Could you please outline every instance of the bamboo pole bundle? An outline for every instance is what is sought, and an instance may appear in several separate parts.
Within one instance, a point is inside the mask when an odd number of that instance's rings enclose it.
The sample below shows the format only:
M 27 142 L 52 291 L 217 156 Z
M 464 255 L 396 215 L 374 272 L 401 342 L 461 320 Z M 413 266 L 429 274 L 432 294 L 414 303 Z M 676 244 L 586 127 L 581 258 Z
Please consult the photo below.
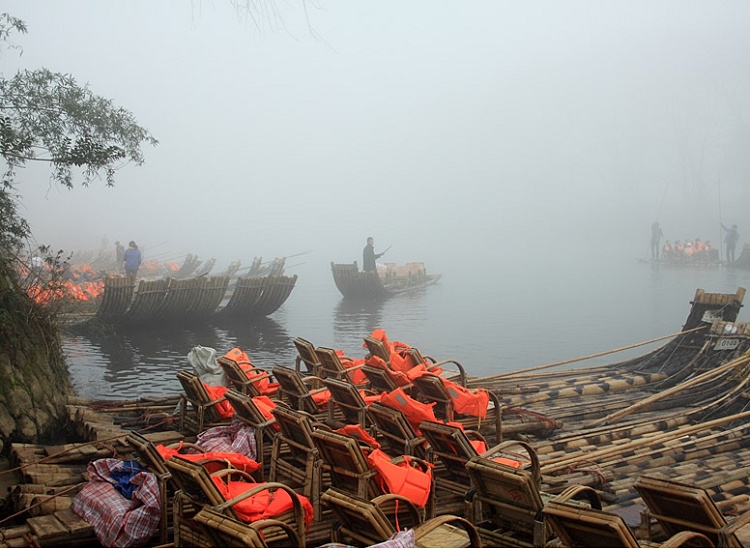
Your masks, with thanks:
M 714 427 L 724 425 L 729 422 L 736 421 L 750 416 L 750 411 L 703 423 L 696 426 L 686 426 L 667 432 L 661 432 L 652 434 L 632 440 L 619 441 L 605 448 L 588 453 L 570 453 L 568 457 L 550 464 L 541 464 L 542 475 L 552 470 L 559 470 L 570 466 L 581 460 L 591 461 L 604 459 L 613 456 L 621 456 L 626 452 L 633 452 L 639 448 L 647 447 L 656 443 L 674 441 L 689 434 Z
M 708 381 L 712 381 L 720 377 L 721 375 L 748 364 L 750 358 L 744 355 L 740 358 L 729 362 L 710 371 L 706 372 L 672 388 L 665 390 L 627 408 L 606 417 L 593 423 L 591 427 L 608 423 L 615 422 L 641 408 L 651 403 L 677 393 L 687 391 L 698 385 L 702 384 Z M 745 387 L 749 378 L 744 378 L 735 388 Z
M 655 418 L 648 418 L 640 423 L 614 426 L 609 426 L 588 431 L 566 434 L 559 438 L 551 439 L 539 444 L 534 445 L 535 451 L 539 454 L 551 459 L 557 456 L 564 456 L 573 451 L 580 450 L 583 446 L 594 445 L 598 446 L 627 438 L 631 438 L 656 432 L 668 430 L 685 424 L 690 418 L 688 414 L 681 413 L 670 417 L 661 417 L 657 414 Z
M 608 377 L 592 383 L 579 385 L 570 383 L 558 388 L 525 396 L 511 396 L 503 401 L 510 407 L 521 407 L 546 401 L 555 402 L 561 399 L 570 398 L 579 398 L 583 396 L 602 395 L 626 390 L 635 387 L 662 381 L 666 379 L 666 375 L 640 375 L 626 378 Z

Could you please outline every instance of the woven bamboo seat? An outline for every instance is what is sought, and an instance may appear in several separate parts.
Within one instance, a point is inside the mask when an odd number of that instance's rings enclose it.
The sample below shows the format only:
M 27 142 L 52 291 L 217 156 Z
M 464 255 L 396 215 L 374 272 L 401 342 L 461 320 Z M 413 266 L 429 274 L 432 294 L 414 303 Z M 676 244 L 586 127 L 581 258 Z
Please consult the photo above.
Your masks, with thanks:
M 229 424 L 232 419 L 223 417 L 217 407 L 219 403 L 227 401 L 224 397 L 217 399 L 211 399 L 199 376 L 192 372 L 184 370 L 177 373 L 177 377 L 183 389 L 180 401 L 180 432 L 197 434 L 209 427 Z
M 550 501 L 543 509 L 545 519 L 563 547 L 615 548 L 662 547 L 666 548 L 685 547 L 713 547 L 712 543 L 704 534 L 688 531 L 680 531 L 661 544 L 637 540 L 622 517 L 612 513 L 596 509 L 586 508 L 567 502 Z
M 563 491 L 558 497 L 541 492 L 540 466 L 536 453 L 528 444 L 520 441 L 506 441 L 467 461 L 465 467 L 470 477 L 472 489 L 470 496 L 472 503 L 472 523 L 476 526 L 486 545 L 543 547 L 549 542 L 553 535 L 543 516 L 544 503 L 554 500 L 587 499 L 590 508 L 601 509 L 601 503 L 597 493 L 588 487 L 576 485 Z
M 355 378 L 355 372 L 361 372 L 362 364 L 347 366 L 346 362 L 352 359 L 340 357 L 334 349 L 326 347 L 318 347 L 314 350 L 320 361 L 320 367 L 318 372 L 318 376 L 323 379 L 330 378 L 341 380 L 357 385 L 365 389 L 368 384 L 359 382 Z
M 502 409 L 498 398 L 493 392 L 487 391 L 489 398 L 485 419 L 481 419 L 477 416 L 456 413 L 454 409 L 453 400 L 449 390 L 446 386 L 442 377 L 427 373 L 413 379 L 414 389 L 412 394 L 421 401 L 428 403 L 435 403 L 433 410 L 437 418 L 446 422 L 459 422 L 467 429 L 479 431 L 484 435 L 500 442 L 502 438 Z
M 427 451 L 429 460 L 437 465 L 443 465 L 442 469 L 436 469 L 436 478 L 437 488 L 459 496 L 463 498 L 471 486 L 469 474 L 465 467 L 466 463 L 472 458 L 478 455 L 477 451 L 470 440 L 479 441 L 486 449 L 487 443 L 483 436 L 476 431 L 466 430 L 439 422 L 423 421 L 420 425 L 420 429 L 428 445 Z
M 230 388 L 225 394 L 225 398 L 234 407 L 234 417 L 248 425 L 254 429 L 255 437 L 256 455 L 255 460 L 262 465 L 255 475 L 260 481 L 266 479 L 266 474 L 270 466 L 271 449 L 273 442 L 274 436 L 278 431 L 274 425 L 274 419 L 268 419 L 258 407 L 251 396 Z
M 392 494 L 386 494 L 367 500 L 340 491 L 330 487 L 321 497 L 324 504 L 332 510 L 338 521 L 331 529 L 331 539 L 336 542 L 348 542 L 360 545 L 370 545 L 385 541 L 400 529 L 413 529 L 417 547 L 444 548 L 480 547 L 480 539 L 474 527 L 465 519 L 450 515 L 439 516 L 422 522 L 420 513 L 412 503 L 405 498 Z
M 327 413 L 327 404 L 321 407 L 314 399 L 314 395 L 328 391 L 318 376 L 304 376 L 297 370 L 284 367 L 280 365 L 276 365 L 271 372 L 279 383 L 279 397 L 293 408 L 299 410 L 315 415 L 321 420 Z
M 203 507 L 194 517 L 194 522 L 203 527 L 203 532 L 211 547 L 224 548 L 234 547 L 245 548 L 268 548 L 266 532 L 270 530 L 283 532 L 286 538 L 276 534 L 273 546 L 284 548 L 301 548 L 302 545 L 295 530 L 284 522 L 272 519 L 259 520 L 249 524 L 243 523 L 215 510 L 211 507 Z
M 323 470 L 329 473 L 332 487 L 364 499 L 371 499 L 386 493 L 376 478 L 378 471 L 370 467 L 360 442 L 356 438 L 325 429 L 318 429 L 313 432 L 312 436 L 322 462 Z M 434 479 L 433 477 L 424 511 L 425 517 L 434 517 Z M 405 461 L 427 465 L 425 461 L 405 455 L 390 459 L 393 464 L 398 464 Z
M 297 336 L 293 341 L 298 353 L 295 359 L 295 370 L 301 373 L 303 364 L 305 367 L 306 375 L 319 376 L 319 371 L 321 367 L 321 362 L 315 350 L 315 347 L 312 343 L 305 339 Z
M 670 538 L 682 531 L 694 531 L 705 535 L 716 547 L 746 547 L 746 543 L 737 536 L 737 531 L 750 522 L 750 511 L 734 517 L 725 517 L 706 490 L 698 487 L 678 482 L 664 480 L 648 476 L 642 476 L 635 482 L 635 487 L 647 507 L 647 517 L 656 521 Z
M 465 387 L 467 378 L 463 366 L 457 361 L 450 359 L 438 361 L 431 357 L 423 355 L 418 348 L 410 347 L 404 350 L 405 354 L 410 356 L 414 365 L 424 364 L 428 371 L 433 370 L 440 369 L 446 378 L 459 384 Z M 383 341 L 368 335 L 364 337 L 364 342 L 369 354 L 383 360 L 390 369 L 391 367 L 391 360 L 390 353 L 387 346 Z M 453 365 L 455 369 L 444 369 L 448 365 Z
M 230 387 L 238 391 L 252 396 L 256 396 L 261 394 L 256 385 L 258 381 L 272 378 L 272 374 L 251 364 L 242 364 L 228 357 L 217 357 L 217 362 L 221 367 L 230 383 Z
M 171 483 L 171 474 L 165 464 L 166 462 L 153 443 L 143 435 L 134 431 L 128 433 L 125 439 L 137 454 L 138 462 L 156 476 L 159 485 L 161 513 L 160 534 L 160 543 L 167 543 L 169 532 L 172 526 L 172 509 L 171 505 L 176 487 Z M 205 452 L 199 447 L 189 443 L 169 445 L 174 448 L 179 445 L 186 450 L 192 449 L 198 452 Z
M 211 478 L 216 476 L 228 483 L 235 481 L 255 483 L 254 477 L 240 470 L 224 469 L 211 473 L 202 464 L 193 463 L 178 456 L 168 459 L 166 465 L 179 489 L 175 497 L 174 512 L 174 534 L 175 546 L 187 545 L 206 546 L 204 531 L 196 528 L 194 515 L 207 505 L 217 512 L 239 521 L 233 507 L 242 501 L 262 491 L 267 490 L 272 492 L 283 491 L 289 494 L 294 508 L 274 518 L 291 526 L 298 535 L 301 547 L 305 547 L 305 537 L 306 529 L 304 509 L 297 493 L 284 484 L 268 482 L 258 484 L 253 488 L 227 501 Z M 286 539 L 287 534 L 276 529 L 266 533 L 266 541 L 269 542 L 277 538 Z
M 370 389 L 377 392 L 390 392 L 400 387 L 407 389 L 411 387 L 411 381 L 407 379 L 405 374 L 400 377 L 392 371 L 386 367 L 374 366 L 364 364 L 361 368 L 369 383 Z
M 406 454 L 423 458 L 427 457 L 425 437 L 417 435 L 403 412 L 378 402 L 373 402 L 368 405 L 367 413 L 375 429 L 379 440 L 386 450 L 390 450 L 392 454 Z
M 328 422 L 336 426 L 337 421 L 343 421 L 344 424 L 359 424 L 363 429 L 367 430 L 370 426 L 371 422 L 367 415 L 367 403 L 357 387 L 353 383 L 332 378 L 324 378 L 323 382 L 325 386 L 330 392 L 331 396 L 328 407 Z
M 279 426 L 280 431 L 274 439 L 271 463 L 270 480 L 285 483 L 296 489 L 310 499 L 315 512 L 315 519 L 319 520 L 321 516 L 320 503 L 320 495 L 322 483 L 322 465 L 318 451 L 313 440 L 313 432 L 316 428 L 315 419 L 306 413 L 280 405 L 273 410 L 273 414 Z

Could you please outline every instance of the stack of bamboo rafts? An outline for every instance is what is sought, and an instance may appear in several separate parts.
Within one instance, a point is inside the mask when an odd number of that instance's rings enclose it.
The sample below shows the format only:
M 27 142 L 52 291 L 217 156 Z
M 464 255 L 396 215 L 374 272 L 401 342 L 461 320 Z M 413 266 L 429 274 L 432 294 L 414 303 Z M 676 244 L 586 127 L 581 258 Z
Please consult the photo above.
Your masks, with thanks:
M 12 476 L 18 484 L 10 486 L 6 507 L 11 510 L 0 525 L 0 547 L 40 547 L 97 545 L 97 540 L 90 525 L 70 510 L 71 501 L 86 481 L 86 469 L 89 462 L 98 459 L 124 456 L 133 451 L 124 438 L 130 430 L 149 430 L 149 438 L 155 443 L 169 444 L 185 439 L 182 433 L 168 430 L 174 417 L 167 413 L 174 411 L 179 398 L 147 399 L 116 402 L 91 401 L 70 397 L 68 407 L 69 423 L 74 437 L 83 443 L 47 446 L 13 443 L 9 457 L 9 469 L 3 476 Z
M 559 494 L 572 484 L 585 484 L 598 490 L 609 511 L 625 513 L 644 509 L 633 483 L 644 473 L 692 484 L 707 489 L 726 515 L 750 511 L 750 324 L 735 321 L 745 292 L 740 288 L 736 294 L 708 294 L 698 290 L 687 320 L 680 333 L 663 338 L 667 343 L 640 357 L 610 364 L 574 369 L 569 361 L 469 381 L 469 387 L 481 387 L 496 393 L 502 412 L 502 428 L 495 440 L 521 439 L 531 446 L 540 460 L 543 491 Z M 70 400 L 69 414 L 78 444 L 55 447 L 12 445 L 11 465 L 22 477 L 12 490 L 14 514 L 25 513 L 25 524 L 12 527 L 0 525 L 0 546 L 71 546 L 92 543 L 91 527 L 70 512 L 69 501 L 83 482 L 85 466 L 90 460 L 127 454 L 130 450 L 123 436 L 133 429 L 145 433 L 155 444 L 190 440 L 174 428 L 178 397 L 113 403 Z

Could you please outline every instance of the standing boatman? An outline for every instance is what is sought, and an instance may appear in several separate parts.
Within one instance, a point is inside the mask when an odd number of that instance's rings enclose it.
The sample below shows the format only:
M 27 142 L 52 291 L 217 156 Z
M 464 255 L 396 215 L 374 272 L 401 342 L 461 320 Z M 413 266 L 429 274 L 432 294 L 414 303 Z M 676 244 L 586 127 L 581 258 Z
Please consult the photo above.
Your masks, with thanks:
M 384 255 L 385 251 L 381 253 L 377 254 L 374 251 L 374 241 L 372 237 L 368 237 L 366 246 L 364 247 L 363 254 L 363 271 L 377 271 L 376 262 L 377 259 Z

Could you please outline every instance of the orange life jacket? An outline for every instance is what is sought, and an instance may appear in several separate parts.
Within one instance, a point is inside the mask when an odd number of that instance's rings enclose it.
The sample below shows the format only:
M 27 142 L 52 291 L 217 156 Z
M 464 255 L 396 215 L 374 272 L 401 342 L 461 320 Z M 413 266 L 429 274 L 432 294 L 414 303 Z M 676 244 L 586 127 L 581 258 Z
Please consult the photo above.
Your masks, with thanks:
M 375 449 L 368 453 L 367 460 L 369 465 L 378 472 L 379 481 L 382 485 L 383 490 L 388 493 L 398 494 L 406 498 L 419 508 L 424 508 L 428 501 L 432 484 L 432 468 L 428 466 L 424 469 L 406 457 L 404 461 L 397 463 L 393 463 L 391 458 L 386 453 L 379 449 Z
M 267 420 L 274 420 L 275 418 L 272 411 L 277 405 L 270 397 L 263 395 L 258 396 L 253 396 L 251 399 Z M 277 432 L 280 428 L 278 423 L 274 422 L 272 426 Z
M 178 449 L 169 448 L 161 444 L 156 444 L 156 448 L 165 461 L 176 455 L 192 462 L 199 462 L 205 460 L 218 460 L 225 461 L 233 467 L 248 473 L 252 473 L 260 468 L 260 464 L 246 455 L 234 452 L 215 452 L 193 453 L 180 453 Z
M 438 422 L 433 409 L 434 403 L 427 404 L 418 401 L 406 394 L 403 388 L 398 388 L 390 392 L 383 392 L 380 397 L 380 401 L 385 405 L 401 410 L 405 415 L 417 435 L 422 434 L 419 426 L 422 421 L 427 420 Z
M 223 398 L 228 388 L 221 386 L 215 386 L 207 384 L 204 381 L 203 384 L 211 400 L 215 400 Z M 234 408 L 227 400 L 216 402 L 216 409 L 221 418 L 231 418 L 234 413 Z
M 348 372 L 351 378 L 353 383 L 356 385 L 364 384 L 366 381 L 366 375 L 359 369 L 355 369 Z M 347 369 L 356 366 L 365 364 L 365 359 L 347 359 L 342 361 L 343 367 Z M 343 357 L 344 355 L 342 350 L 336 350 L 336 354 L 340 357 Z
M 365 361 L 366 365 L 382 369 L 386 372 L 397 386 L 406 386 L 411 384 L 411 380 L 407 373 L 391 369 L 382 358 L 375 356 L 370 356 Z
M 481 419 L 486 418 L 488 404 L 489 402 L 489 393 L 483 389 L 478 389 L 474 391 L 454 383 L 446 379 L 442 378 L 441 379 L 452 400 L 454 411 L 459 414 L 475 416 Z
M 336 432 L 353 437 L 359 441 L 364 443 L 373 449 L 380 448 L 381 446 L 377 440 L 358 424 L 349 424 L 335 430 Z
M 260 491 L 251 497 L 243 499 L 231 507 L 240 519 L 248 523 L 267 518 L 274 518 L 289 510 L 293 510 L 293 503 L 290 496 L 286 491 L 279 489 L 274 492 L 272 497 L 271 493 L 267 490 Z M 227 501 L 262 484 L 242 481 L 233 481 L 225 482 L 222 478 L 212 477 L 213 482 Z M 298 493 L 298 497 L 304 509 L 305 523 L 309 526 L 313 519 L 314 511 L 309 499 L 303 495 Z
M 249 356 L 239 348 L 234 347 L 222 357 L 233 360 L 238 363 L 248 376 L 249 380 L 254 380 L 253 384 L 261 395 L 272 395 L 277 391 L 280 384 L 277 382 L 271 382 L 267 376 L 268 372 L 261 370 L 257 370 L 250 360 Z

